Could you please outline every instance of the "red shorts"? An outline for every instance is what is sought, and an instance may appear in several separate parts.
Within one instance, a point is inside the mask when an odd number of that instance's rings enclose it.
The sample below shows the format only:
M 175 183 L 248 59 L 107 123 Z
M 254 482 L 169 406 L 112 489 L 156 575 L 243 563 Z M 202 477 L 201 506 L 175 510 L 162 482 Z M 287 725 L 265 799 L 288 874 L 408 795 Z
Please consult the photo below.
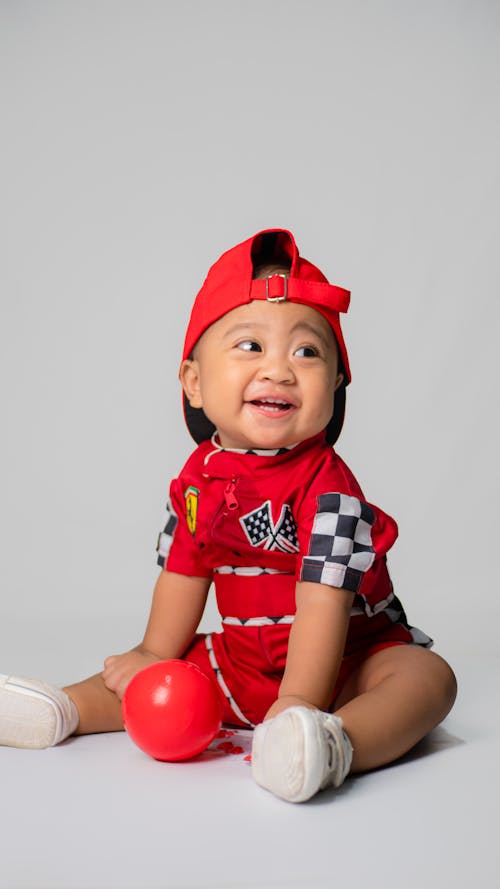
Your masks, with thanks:
M 216 684 L 223 704 L 223 722 L 230 725 L 251 727 L 262 722 L 268 710 L 277 698 L 284 671 L 288 644 L 289 627 L 228 627 L 221 633 L 197 635 L 183 658 L 195 664 Z M 408 644 L 414 641 L 408 636 L 395 632 L 394 624 L 384 633 L 378 633 L 346 653 L 342 661 L 332 699 L 332 705 L 349 676 L 369 657 L 378 651 L 395 645 Z

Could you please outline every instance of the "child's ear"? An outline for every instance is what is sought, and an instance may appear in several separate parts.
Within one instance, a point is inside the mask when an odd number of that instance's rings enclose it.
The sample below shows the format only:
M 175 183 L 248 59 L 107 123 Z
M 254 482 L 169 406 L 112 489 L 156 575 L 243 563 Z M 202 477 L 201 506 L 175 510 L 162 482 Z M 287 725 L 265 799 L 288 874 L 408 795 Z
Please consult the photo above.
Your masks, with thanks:
M 200 374 L 199 363 L 194 359 L 187 359 L 182 362 L 179 373 L 179 378 L 183 387 L 184 392 L 192 408 L 202 408 L 202 402 L 200 388 Z
M 336 391 L 342 383 L 344 379 L 344 374 L 340 373 L 337 376 L 334 391 Z

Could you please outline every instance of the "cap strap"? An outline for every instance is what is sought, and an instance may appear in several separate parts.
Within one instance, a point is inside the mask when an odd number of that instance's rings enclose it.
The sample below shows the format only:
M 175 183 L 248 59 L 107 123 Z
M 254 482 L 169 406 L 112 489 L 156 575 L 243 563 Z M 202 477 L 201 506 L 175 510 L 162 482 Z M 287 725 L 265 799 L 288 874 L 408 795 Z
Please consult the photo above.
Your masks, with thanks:
M 283 301 L 300 302 L 308 305 L 329 308 L 342 313 L 347 312 L 350 301 L 350 291 L 329 283 L 304 280 L 293 277 L 286 278 L 282 275 L 275 274 L 263 279 L 252 280 L 250 290 L 250 298 L 271 301 Z

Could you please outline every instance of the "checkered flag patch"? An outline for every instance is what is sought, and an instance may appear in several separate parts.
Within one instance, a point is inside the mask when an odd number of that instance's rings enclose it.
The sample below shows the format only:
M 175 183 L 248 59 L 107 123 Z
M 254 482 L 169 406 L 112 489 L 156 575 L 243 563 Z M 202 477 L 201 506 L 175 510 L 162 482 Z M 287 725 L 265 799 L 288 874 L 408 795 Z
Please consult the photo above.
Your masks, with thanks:
M 372 566 L 375 556 L 371 531 L 376 519 L 373 509 L 367 504 L 354 497 L 338 493 L 326 493 L 318 497 L 318 509 L 313 524 L 308 553 L 303 560 L 301 580 L 316 582 L 347 589 L 353 592 L 358 592 L 365 573 Z
M 159 533 L 156 550 L 158 554 L 157 564 L 164 569 L 170 548 L 172 544 L 175 531 L 178 522 L 178 518 L 171 505 L 169 500 L 166 506 L 166 523 L 164 529 Z
M 298 553 L 297 527 L 290 507 L 287 503 L 282 506 L 280 517 L 275 526 L 273 520 L 271 502 L 268 500 L 255 510 L 240 518 L 240 523 L 250 544 L 255 547 L 262 546 L 267 550 L 279 550 L 289 553 Z

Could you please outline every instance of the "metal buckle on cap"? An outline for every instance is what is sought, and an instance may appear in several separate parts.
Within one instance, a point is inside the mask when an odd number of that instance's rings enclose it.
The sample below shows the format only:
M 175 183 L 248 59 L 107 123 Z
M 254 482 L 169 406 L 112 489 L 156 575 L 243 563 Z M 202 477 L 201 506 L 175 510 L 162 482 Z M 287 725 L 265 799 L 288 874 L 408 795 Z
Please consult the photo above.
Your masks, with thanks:
M 287 300 L 288 288 L 288 276 L 282 273 L 274 273 L 265 278 L 265 297 L 267 301 L 274 303 L 278 303 L 283 302 Z M 269 280 L 272 278 L 278 278 L 276 277 L 282 278 L 284 283 L 283 291 L 284 289 L 283 296 L 275 297 L 269 297 Z

